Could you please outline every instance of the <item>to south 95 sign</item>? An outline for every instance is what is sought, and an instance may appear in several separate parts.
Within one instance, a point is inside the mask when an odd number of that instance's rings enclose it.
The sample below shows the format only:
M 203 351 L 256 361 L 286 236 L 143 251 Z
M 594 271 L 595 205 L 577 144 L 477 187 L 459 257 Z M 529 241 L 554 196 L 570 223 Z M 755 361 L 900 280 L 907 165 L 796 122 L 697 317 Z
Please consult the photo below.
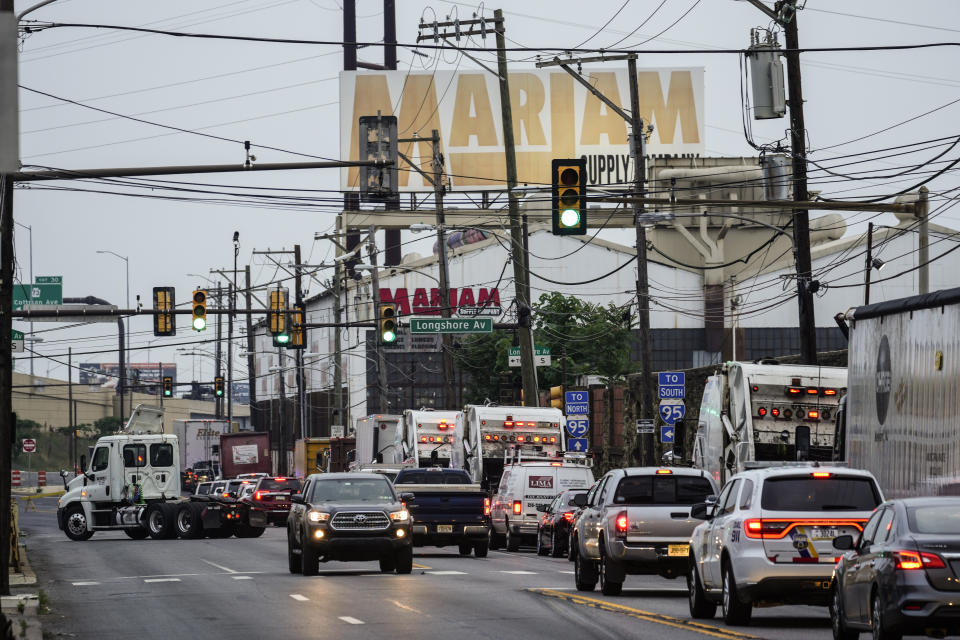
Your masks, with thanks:
M 683 420 L 685 413 L 685 406 L 682 402 L 671 402 L 663 401 L 659 406 L 659 411 L 662 421 L 669 425 L 673 425 L 679 420 Z

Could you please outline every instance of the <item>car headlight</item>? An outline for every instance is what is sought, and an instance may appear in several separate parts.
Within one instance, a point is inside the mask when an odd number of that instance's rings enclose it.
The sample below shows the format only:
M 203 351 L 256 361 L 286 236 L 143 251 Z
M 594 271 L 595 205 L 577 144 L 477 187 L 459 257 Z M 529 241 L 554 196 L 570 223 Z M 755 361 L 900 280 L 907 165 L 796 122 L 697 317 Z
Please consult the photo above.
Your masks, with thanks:
M 409 511 L 405 509 L 401 509 L 400 511 L 392 512 L 390 513 L 390 517 L 392 521 L 397 522 L 405 522 L 409 520 L 410 516 Z
M 307 515 L 309 521 L 316 523 L 325 522 L 330 519 L 330 514 L 325 512 L 313 511 L 309 511 Z

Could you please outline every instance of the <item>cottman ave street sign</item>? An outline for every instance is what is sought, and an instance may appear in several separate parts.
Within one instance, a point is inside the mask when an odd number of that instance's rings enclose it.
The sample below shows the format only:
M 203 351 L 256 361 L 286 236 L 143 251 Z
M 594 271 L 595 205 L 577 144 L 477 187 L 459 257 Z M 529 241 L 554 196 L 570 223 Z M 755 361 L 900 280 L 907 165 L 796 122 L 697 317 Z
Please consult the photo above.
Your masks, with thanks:
M 414 317 L 409 319 L 409 325 L 410 333 L 415 334 L 442 333 L 458 334 L 489 333 L 493 331 L 493 318 L 446 318 L 424 317 Z

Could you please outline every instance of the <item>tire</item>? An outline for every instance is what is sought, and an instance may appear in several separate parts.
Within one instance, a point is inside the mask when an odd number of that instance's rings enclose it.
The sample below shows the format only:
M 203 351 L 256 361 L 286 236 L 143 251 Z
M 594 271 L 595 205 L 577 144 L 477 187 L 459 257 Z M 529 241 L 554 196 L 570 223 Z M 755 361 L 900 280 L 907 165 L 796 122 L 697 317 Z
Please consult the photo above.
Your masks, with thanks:
M 171 512 L 170 505 L 163 503 L 153 503 L 148 507 L 144 516 L 147 530 L 150 537 L 155 540 L 170 539 L 176 535 L 176 530 L 175 517 Z
M 412 572 L 413 558 L 413 548 L 411 544 L 402 548 L 396 552 L 395 559 L 396 572 L 399 574 L 409 574 Z
M 574 562 L 577 549 L 578 542 L 572 532 L 568 536 L 567 546 L 566 551 L 566 555 L 569 562 Z
M 503 541 L 500 535 L 494 529 L 491 523 L 488 534 L 488 548 L 492 550 L 496 550 L 500 549 L 503 545 Z
M 488 554 L 488 542 L 484 541 L 482 542 L 478 542 L 473 545 L 473 549 L 475 557 L 480 558 L 486 558 Z
M 860 637 L 860 632 L 848 629 L 844 621 L 844 611 L 841 594 L 837 584 L 834 584 L 831 596 L 831 600 L 829 608 L 831 618 L 832 630 L 834 640 L 855 640 Z
M 899 629 L 887 626 L 884 620 L 883 609 L 883 603 L 880 597 L 879 593 L 874 593 L 871 603 L 871 622 L 872 636 L 873 640 L 901 640 L 903 634 Z
M 549 549 L 545 548 L 542 543 L 542 535 L 538 527 L 536 547 L 536 552 L 538 556 L 544 556 L 548 555 Z
M 176 515 L 176 525 L 177 535 L 183 539 L 197 539 L 203 537 L 203 528 L 200 511 L 196 506 L 190 503 L 187 503 L 180 506 Z
M 304 544 L 301 548 L 300 559 L 301 565 L 301 569 L 300 573 L 305 576 L 316 576 L 319 572 L 319 555 L 317 550 L 309 544 Z
M 469 556 L 472 551 L 472 545 L 469 543 L 460 543 L 458 546 L 459 555 L 464 556 Z
M 124 529 L 124 533 L 130 538 L 134 540 L 143 540 L 147 538 L 149 534 L 145 529 L 141 528 L 132 528 L 128 529 Z
M 505 547 L 508 552 L 518 552 L 520 545 L 520 541 L 515 535 L 511 533 L 509 522 L 510 521 L 506 521 Z
M 379 565 L 381 573 L 393 573 L 396 569 L 396 561 L 395 557 L 391 555 L 392 556 L 383 557 L 379 559 Z
M 550 557 L 555 558 L 565 557 L 564 549 L 559 545 L 556 533 L 556 529 L 554 529 L 551 534 L 551 543 L 549 553 Z
M 622 569 L 618 563 L 609 559 L 604 548 L 601 544 L 600 551 L 600 559 L 599 580 L 602 594 L 609 596 L 616 596 L 621 594 L 623 583 L 609 580 L 607 576 L 611 573 L 618 576 L 622 573 Z
M 693 557 L 691 555 L 690 562 L 690 568 L 687 575 L 688 599 L 689 609 L 691 617 L 695 619 L 712 619 L 716 616 L 717 605 L 706 598 L 702 583 Z
M 722 574 L 723 585 L 722 596 L 722 611 L 724 622 L 729 625 L 748 625 L 752 615 L 752 604 L 748 603 L 743 603 L 739 600 L 736 585 L 734 574 L 728 563 L 724 563 Z
M 581 555 L 577 553 L 575 561 L 575 584 L 578 591 L 592 592 L 595 589 L 598 579 L 597 571 L 595 565 L 592 561 L 583 559 Z
M 237 525 L 235 533 L 238 538 L 256 538 L 262 536 L 265 530 L 265 527 L 255 527 L 242 523 Z
M 229 537 L 234 534 L 234 528 L 232 524 L 209 529 L 205 529 L 204 532 L 205 536 L 212 539 L 224 539 Z
M 93 535 L 93 531 L 89 531 L 87 527 L 87 519 L 84 510 L 80 504 L 75 504 L 67 508 L 64 517 L 64 531 L 68 538 L 74 541 L 84 541 L 89 539 Z
M 292 537 L 288 529 L 288 566 L 290 574 L 299 574 L 302 570 L 300 556 L 295 551 Z

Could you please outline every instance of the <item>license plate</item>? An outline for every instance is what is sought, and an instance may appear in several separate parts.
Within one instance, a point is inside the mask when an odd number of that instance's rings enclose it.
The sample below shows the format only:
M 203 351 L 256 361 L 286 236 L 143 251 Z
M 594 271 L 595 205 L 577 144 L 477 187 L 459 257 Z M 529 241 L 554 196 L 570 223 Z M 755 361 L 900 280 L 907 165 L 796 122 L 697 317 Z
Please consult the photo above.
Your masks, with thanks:
M 274 500 L 276 502 L 285 502 L 288 500 L 284 497 L 275 497 Z
M 438 533 L 452 533 L 453 531 L 453 525 L 438 525 L 437 528 Z
M 673 557 L 685 557 L 689 555 L 689 545 L 679 544 L 681 545 L 668 545 L 668 556 Z
M 839 529 L 835 528 L 814 527 L 811 531 L 811 537 L 816 540 L 825 540 L 829 539 L 831 540 L 841 535 Z

